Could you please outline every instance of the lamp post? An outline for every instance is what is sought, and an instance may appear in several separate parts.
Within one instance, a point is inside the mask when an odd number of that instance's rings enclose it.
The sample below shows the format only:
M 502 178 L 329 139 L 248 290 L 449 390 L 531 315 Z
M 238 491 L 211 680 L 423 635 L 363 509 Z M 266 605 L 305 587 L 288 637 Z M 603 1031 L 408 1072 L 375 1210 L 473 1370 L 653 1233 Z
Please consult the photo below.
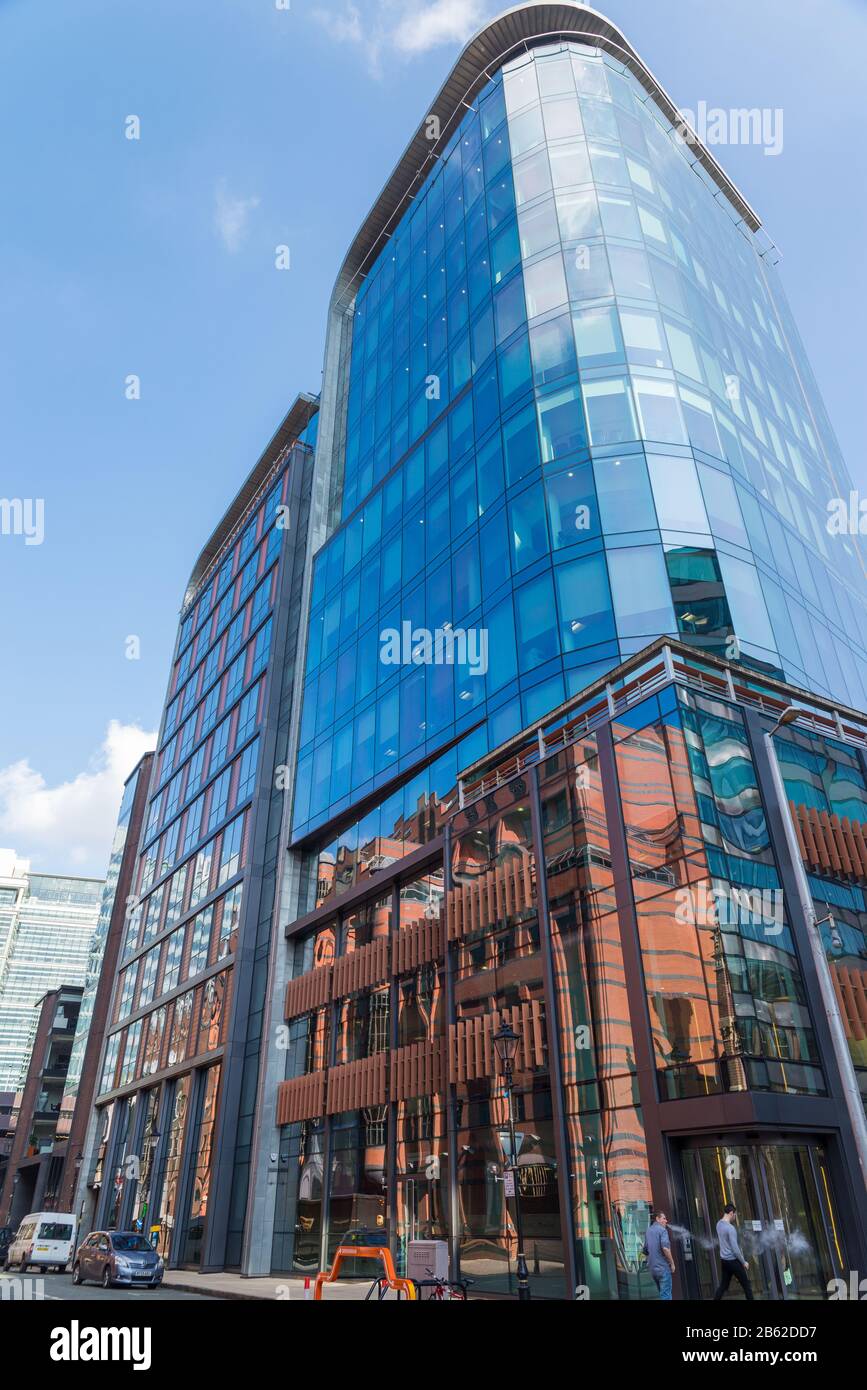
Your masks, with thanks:
M 802 909 L 806 923 L 813 961 L 819 983 L 822 1005 L 827 1016 L 834 1054 L 842 1082 L 847 1111 L 860 1164 L 862 1180 L 867 1187 L 867 1123 L 851 1053 L 848 1044 L 815 910 L 791 810 L 773 740 L 778 729 L 793 723 L 801 711 L 791 704 L 782 712 L 773 728 L 764 734 L 775 793 L 782 818 Z M 822 922 L 834 919 L 823 917 Z
M 506 1096 L 508 1104 L 508 1116 L 510 1139 L 510 1163 L 506 1166 L 512 1175 L 515 1226 L 517 1242 L 517 1294 L 519 1301 L 529 1301 L 531 1297 L 528 1269 L 524 1249 L 519 1182 L 518 1184 L 517 1145 L 512 1094 L 513 1064 L 519 1040 L 519 1036 L 507 1021 L 501 1021 L 499 1029 L 494 1035 L 493 1040 L 503 1068 Z

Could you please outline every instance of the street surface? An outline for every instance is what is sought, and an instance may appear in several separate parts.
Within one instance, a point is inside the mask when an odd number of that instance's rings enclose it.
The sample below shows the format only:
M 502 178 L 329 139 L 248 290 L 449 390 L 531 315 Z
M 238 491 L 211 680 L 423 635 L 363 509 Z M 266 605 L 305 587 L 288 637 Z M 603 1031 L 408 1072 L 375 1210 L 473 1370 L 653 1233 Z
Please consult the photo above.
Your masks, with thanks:
M 73 1284 L 71 1273 L 58 1274 L 53 1272 L 37 1275 L 31 1272 L 24 1276 L 4 1270 L 0 1272 L 0 1304 L 20 1299 L 100 1302 L 104 1301 L 149 1302 L 178 1301 L 214 1301 L 205 1294 L 196 1294 L 174 1290 L 168 1286 L 155 1289 L 129 1288 L 118 1287 L 105 1290 L 99 1285 L 90 1283 L 77 1286 Z M 8 1286 L 11 1282 L 15 1285 L 14 1295 Z

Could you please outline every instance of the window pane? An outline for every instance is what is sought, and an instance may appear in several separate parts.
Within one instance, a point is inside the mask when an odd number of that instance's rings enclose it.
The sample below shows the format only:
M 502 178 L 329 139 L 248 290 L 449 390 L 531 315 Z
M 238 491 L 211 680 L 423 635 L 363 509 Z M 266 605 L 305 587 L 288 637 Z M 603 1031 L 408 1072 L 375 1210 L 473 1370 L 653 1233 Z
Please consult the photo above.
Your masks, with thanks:
M 675 387 L 671 382 L 642 378 L 633 378 L 642 435 L 645 439 L 663 442 L 688 443 Z
M 591 444 L 597 445 L 621 443 L 638 437 L 628 382 L 622 377 L 585 383 L 583 387 L 584 398 Z
M 562 239 L 566 241 L 601 235 L 601 226 L 595 194 L 588 191 L 583 192 L 557 193 L 556 198 L 556 206 Z
M 655 636 L 676 631 L 670 589 L 662 550 L 658 545 L 611 550 L 607 552 L 610 582 L 619 635 L 623 637 L 638 636 Z
M 588 309 L 577 312 L 572 316 L 579 363 L 583 366 L 607 366 L 623 360 L 623 352 L 616 309 L 611 306 Z
M 544 385 L 575 370 L 576 363 L 571 321 L 568 315 L 564 315 L 535 326 L 530 331 L 530 341 L 534 372 L 535 385 Z
M 690 459 L 673 458 L 649 455 L 648 465 L 659 525 L 661 529 L 679 530 L 696 533 L 709 533 L 709 525 L 694 462 Z
M 614 459 L 606 458 L 594 460 L 594 473 L 603 533 L 607 534 L 656 528 L 657 523 L 644 455 L 640 453 Z
M 543 463 L 575 452 L 587 443 L 579 386 L 575 384 L 542 397 L 538 400 L 539 424 Z
M 669 367 L 668 356 L 662 340 L 661 324 L 659 318 L 653 314 L 621 309 L 620 316 L 624 341 L 627 351 L 627 357 L 630 362 L 661 368 Z
M 571 468 L 555 474 L 547 474 L 545 480 L 548 502 L 549 521 L 554 549 L 561 549 L 599 534 L 599 513 L 595 490 L 592 465 L 588 463 Z
M 585 557 L 557 567 L 556 571 L 562 647 L 566 651 L 573 651 L 611 639 L 616 636 L 604 555 L 598 554 Z
M 567 295 L 562 256 L 559 251 L 555 254 L 531 266 L 525 266 L 524 273 L 528 318 L 534 318 L 567 303 Z
M 718 558 L 735 632 L 740 640 L 752 643 L 771 652 L 777 650 L 757 572 L 753 566 L 719 551 Z
M 529 210 L 522 210 L 519 216 L 520 240 L 520 251 L 523 258 L 527 259 L 557 244 L 559 239 L 557 218 L 554 202 L 549 200 Z

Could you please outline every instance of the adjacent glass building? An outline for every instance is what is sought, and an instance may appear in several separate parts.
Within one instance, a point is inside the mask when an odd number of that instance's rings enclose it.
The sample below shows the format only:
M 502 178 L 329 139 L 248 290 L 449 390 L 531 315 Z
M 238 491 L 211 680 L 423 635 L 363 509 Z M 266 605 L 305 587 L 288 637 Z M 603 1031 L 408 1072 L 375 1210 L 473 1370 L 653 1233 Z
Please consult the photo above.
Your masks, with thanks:
M 29 861 L 18 860 L 12 851 L 0 851 L 0 1088 L 16 1091 L 24 1088 L 39 1017 L 35 1007 L 46 993 L 62 985 L 84 985 L 91 945 L 98 918 L 103 881 L 90 879 L 31 873 Z
M 761 719 L 803 688 L 819 703 L 779 749 L 793 801 L 864 828 L 864 725 L 851 711 L 867 704 L 864 569 L 857 538 L 829 530 L 829 503 L 849 496 L 850 482 L 777 278 L 775 252 L 758 218 L 617 28 L 580 4 L 523 4 L 492 21 L 464 50 L 350 249 L 333 293 L 320 415 L 307 640 L 287 881 L 280 908 L 293 972 L 282 1002 L 288 1035 L 274 1126 L 262 1141 L 279 1158 L 256 1216 L 274 1234 L 267 1269 L 310 1273 L 354 1232 L 379 1233 L 403 1263 L 412 1238 L 445 1240 L 452 1264 L 494 1292 L 514 1290 L 515 1232 L 503 1193 L 505 1107 L 490 1038 L 504 1013 L 519 1032 L 520 1188 L 535 1292 L 556 1297 L 648 1297 L 638 1255 L 652 1205 L 664 1205 L 695 1238 L 684 1257 L 683 1292 L 705 1297 L 715 1273 L 704 1243 L 723 1200 L 736 1200 L 754 1229 L 762 1297 L 814 1297 L 864 1249 L 863 1204 L 835 1066 L 772 789 Z M 865 956 L 861 866 L 814 888 L 850 913 L 837 983 L 849 996 L 848 1039 L 860 1062 Z M 655 660 L 635 656 L 667 634 Z
M 140 1223 L 169 1264 L 208 1265 L 211 1245 L 222 1265 L 228 1244 L 239 1244 L 247 1189 L 250 1132 L 256 1093 L 265 987 L 284 792 L 274 768 L 285 763 L 318 403 L 306 395 L 296 400 L 197 560 L 184 599 L 140 839 L 96 1091 L 96 1119 L 87 1183 L 99 1193 L 94 1223 L 98 1228 Z

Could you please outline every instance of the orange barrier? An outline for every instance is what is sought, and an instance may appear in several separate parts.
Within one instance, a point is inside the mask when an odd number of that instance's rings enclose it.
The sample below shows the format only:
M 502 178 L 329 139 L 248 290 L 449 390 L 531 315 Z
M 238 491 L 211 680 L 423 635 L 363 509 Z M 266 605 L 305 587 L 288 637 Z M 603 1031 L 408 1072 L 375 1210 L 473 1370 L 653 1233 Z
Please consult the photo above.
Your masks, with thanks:
M 336 1251 L 330 1272 L 324 1273 L 320 1272 L 316 1277 L 313 1296 L 314 1300 L 322 1301 L 322 1284 L 336 1282 L 341 1263 L 347 1259 L 357 1258 L 381 1261 L 385 1272 L 385 1277 L 380 1282 L 397 1292 L 399 1298 L 402 1292 L 408 1300 L 415 1300 L 417 1296 L 413 1281 L 397 1276 L 390 1251 L 387 1247 L 369 1246 L 340 1246 Z

